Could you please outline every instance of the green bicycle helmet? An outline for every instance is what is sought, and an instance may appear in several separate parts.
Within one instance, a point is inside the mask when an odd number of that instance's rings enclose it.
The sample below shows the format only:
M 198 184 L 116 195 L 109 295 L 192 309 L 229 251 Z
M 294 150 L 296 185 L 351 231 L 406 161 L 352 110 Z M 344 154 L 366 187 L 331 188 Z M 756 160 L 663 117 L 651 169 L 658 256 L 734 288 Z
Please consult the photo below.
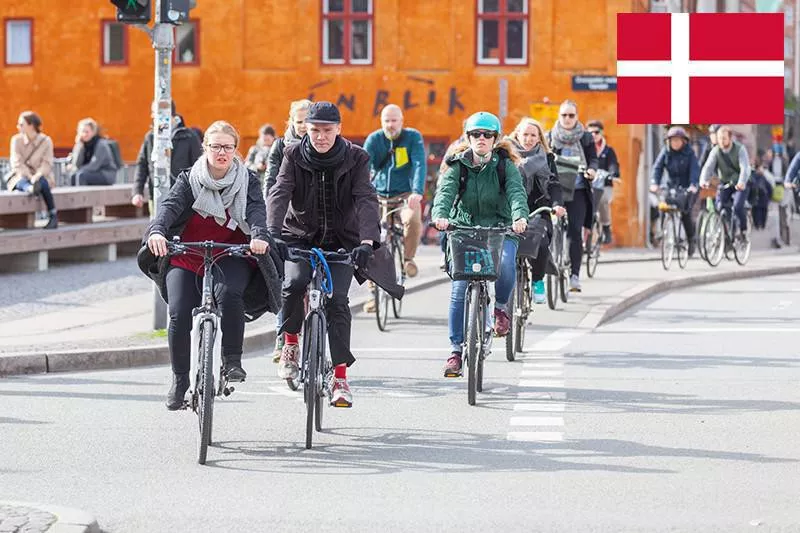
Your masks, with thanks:
M 477 130 L 482 130 L 493 131 L 497 133 L 498 137 L 501 133 L 501 124 L 499 119 L 492 113 L 481 111 L 470 116 L 465 123 L 464 132 L 466 133 Z

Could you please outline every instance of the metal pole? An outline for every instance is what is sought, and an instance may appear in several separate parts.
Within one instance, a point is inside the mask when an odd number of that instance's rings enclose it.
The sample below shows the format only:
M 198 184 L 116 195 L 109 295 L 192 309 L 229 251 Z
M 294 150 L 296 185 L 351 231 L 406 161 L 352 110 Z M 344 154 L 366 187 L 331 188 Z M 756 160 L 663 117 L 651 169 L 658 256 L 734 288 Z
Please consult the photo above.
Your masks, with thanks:
M 170 189 L 172 120 L 171 79 L 172 55 L 174 47 L 174 25 L 159 22 L 162 2 L 168 0 L 155 0 L 155 21 L 152 41 L 155 52 L 155 90 L 153 116 L 153 151 L 150 159 L 155 163 L 152 177 L 154 194 L 153 203 L 155 207 L 153 217 L 160 211 L 161 203 L 168 193 Z M 164 329 L 167 325 L 167 306 L 156 288 L 154 294 L 154 329 Z

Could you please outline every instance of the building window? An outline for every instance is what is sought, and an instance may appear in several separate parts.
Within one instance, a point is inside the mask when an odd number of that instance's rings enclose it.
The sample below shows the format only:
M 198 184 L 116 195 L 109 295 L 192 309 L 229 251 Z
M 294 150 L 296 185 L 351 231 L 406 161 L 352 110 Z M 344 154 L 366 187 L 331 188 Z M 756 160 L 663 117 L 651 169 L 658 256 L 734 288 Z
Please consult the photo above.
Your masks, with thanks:
M 528 39 L 528 0 L 477 0 L 478 4 L 477 17 L 477 63 L 484 65 L 526 65 L 528 61 L 527 57 Z
M 102 65 L 127 65 L 128 60 L 127 55 L 128 51 L 127 32 L 127 28 L 125 24 L 109 21 L 104 21 L 102 25 Z
M 33 27 L 33 19 L 11 19 L 5 21 L 5 65 L 31 65 L 33 62 L 33 43 L 32 39 Z
M 322 64 L 345 65 L 371 65 L 373 61 L 373 0 L 322 0 Z
M 183 66 L 200 65 L 200 60 L 199 21 L 195 20 L 189 20 L 175 27 L 175 47 L 173 64 L 177 66 Z

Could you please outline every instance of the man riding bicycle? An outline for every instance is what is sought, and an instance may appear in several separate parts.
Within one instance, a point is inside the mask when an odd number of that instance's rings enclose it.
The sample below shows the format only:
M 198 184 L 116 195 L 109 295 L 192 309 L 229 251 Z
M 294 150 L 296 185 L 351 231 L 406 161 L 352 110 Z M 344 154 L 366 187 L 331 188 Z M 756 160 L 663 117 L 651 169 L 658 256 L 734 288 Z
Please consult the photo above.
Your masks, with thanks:
M 375 191 L 370 181 L 368 153 L 341 137 L 341 117 L 338 108 L 330 102 L 315 102 L 310 106 L 306 117 L 307 133 L 300 141 L 286 148 L 283 161 L 275 185 L 270 188 L 267 201 L 267 223 L 281 256 L 286 259 L 289 246 L 307 249 L 314 247 L 333 252 L 344 249 L 350 252 L 356 269 L 363 270 L 380 244 L 379 214 Z M 352 407 L 352 395 L 346 379 L 346 369 L 356 361 L 350 350 L 351 322 L 348 293 L 353 275 L 353 266 L 345 264 L 330 264 L 333 287 L 332 297 L 327 306 L 329 343 L 332 362 L 335 367 L 330 405 L 341 407 Z M 294 379 L 299 375 L 298 356 L 298 338 L 303 322 L 303 300 L 312 272 L 310 264 L 303 262 L 286 262 L 281 313 L 283 320 L 279 333 L 286 335 L 278 372 L 281 379 Z
M 751 172 L 750 164 L 746 149 L 742 144 L 732 139 L 732 130 L 727 126 L 721 126 L 717 131 L 717 137 L 718 145 L 713 148 L 702 170 L 700 182 L 701 186 L 707 187 L 712 175 L 717 175 L 722 183 L 717 192 L 717 209 L 733 201 L 733 212 L 738 220 L 743 234 L 746 239 L 747 220 L 745 206 L 747 195 L 746 188 Z M 735 187 L 722 187 L 726 185 L 735 185 Z
M 688 192 L 684 205 L 677 206 L 681 209 L 681 220 L 686 232 L 688 243 L 688 255 L 693 256 L 695 248 L 695 229 L 691 214 L 698 189 L 700 170 L 697 158 L 689 143 L 689 136 L 683 128 L 675 126 L 669 129 L 667 135 L 667 142 L 659 154 L 654 164 L 651 176 L 651 191 L 656 192 L 661 188 L 674 189 L 682 189 Z M 667 171 L 666 183 L 663 183 L 663 170 Z

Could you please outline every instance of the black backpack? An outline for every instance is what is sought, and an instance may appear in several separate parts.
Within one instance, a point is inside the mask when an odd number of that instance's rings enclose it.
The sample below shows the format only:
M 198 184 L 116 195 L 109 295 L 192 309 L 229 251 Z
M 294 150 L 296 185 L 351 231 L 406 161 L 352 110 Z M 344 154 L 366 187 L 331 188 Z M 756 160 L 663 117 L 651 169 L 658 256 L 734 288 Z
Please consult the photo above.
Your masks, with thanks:
M 498 161 L 496 169 L 501 193 L 505 194 L 506 176 L 506 160 L 509 159 L 509 153 L 504 149 L 497 149 Z M 459 190 L 453 205 L 456 206 L 460 201 L 466 189 L 466 183 L 468 175 L 468 170 L 466 166 L 459 163 L 455 163 L 460 165 Z

